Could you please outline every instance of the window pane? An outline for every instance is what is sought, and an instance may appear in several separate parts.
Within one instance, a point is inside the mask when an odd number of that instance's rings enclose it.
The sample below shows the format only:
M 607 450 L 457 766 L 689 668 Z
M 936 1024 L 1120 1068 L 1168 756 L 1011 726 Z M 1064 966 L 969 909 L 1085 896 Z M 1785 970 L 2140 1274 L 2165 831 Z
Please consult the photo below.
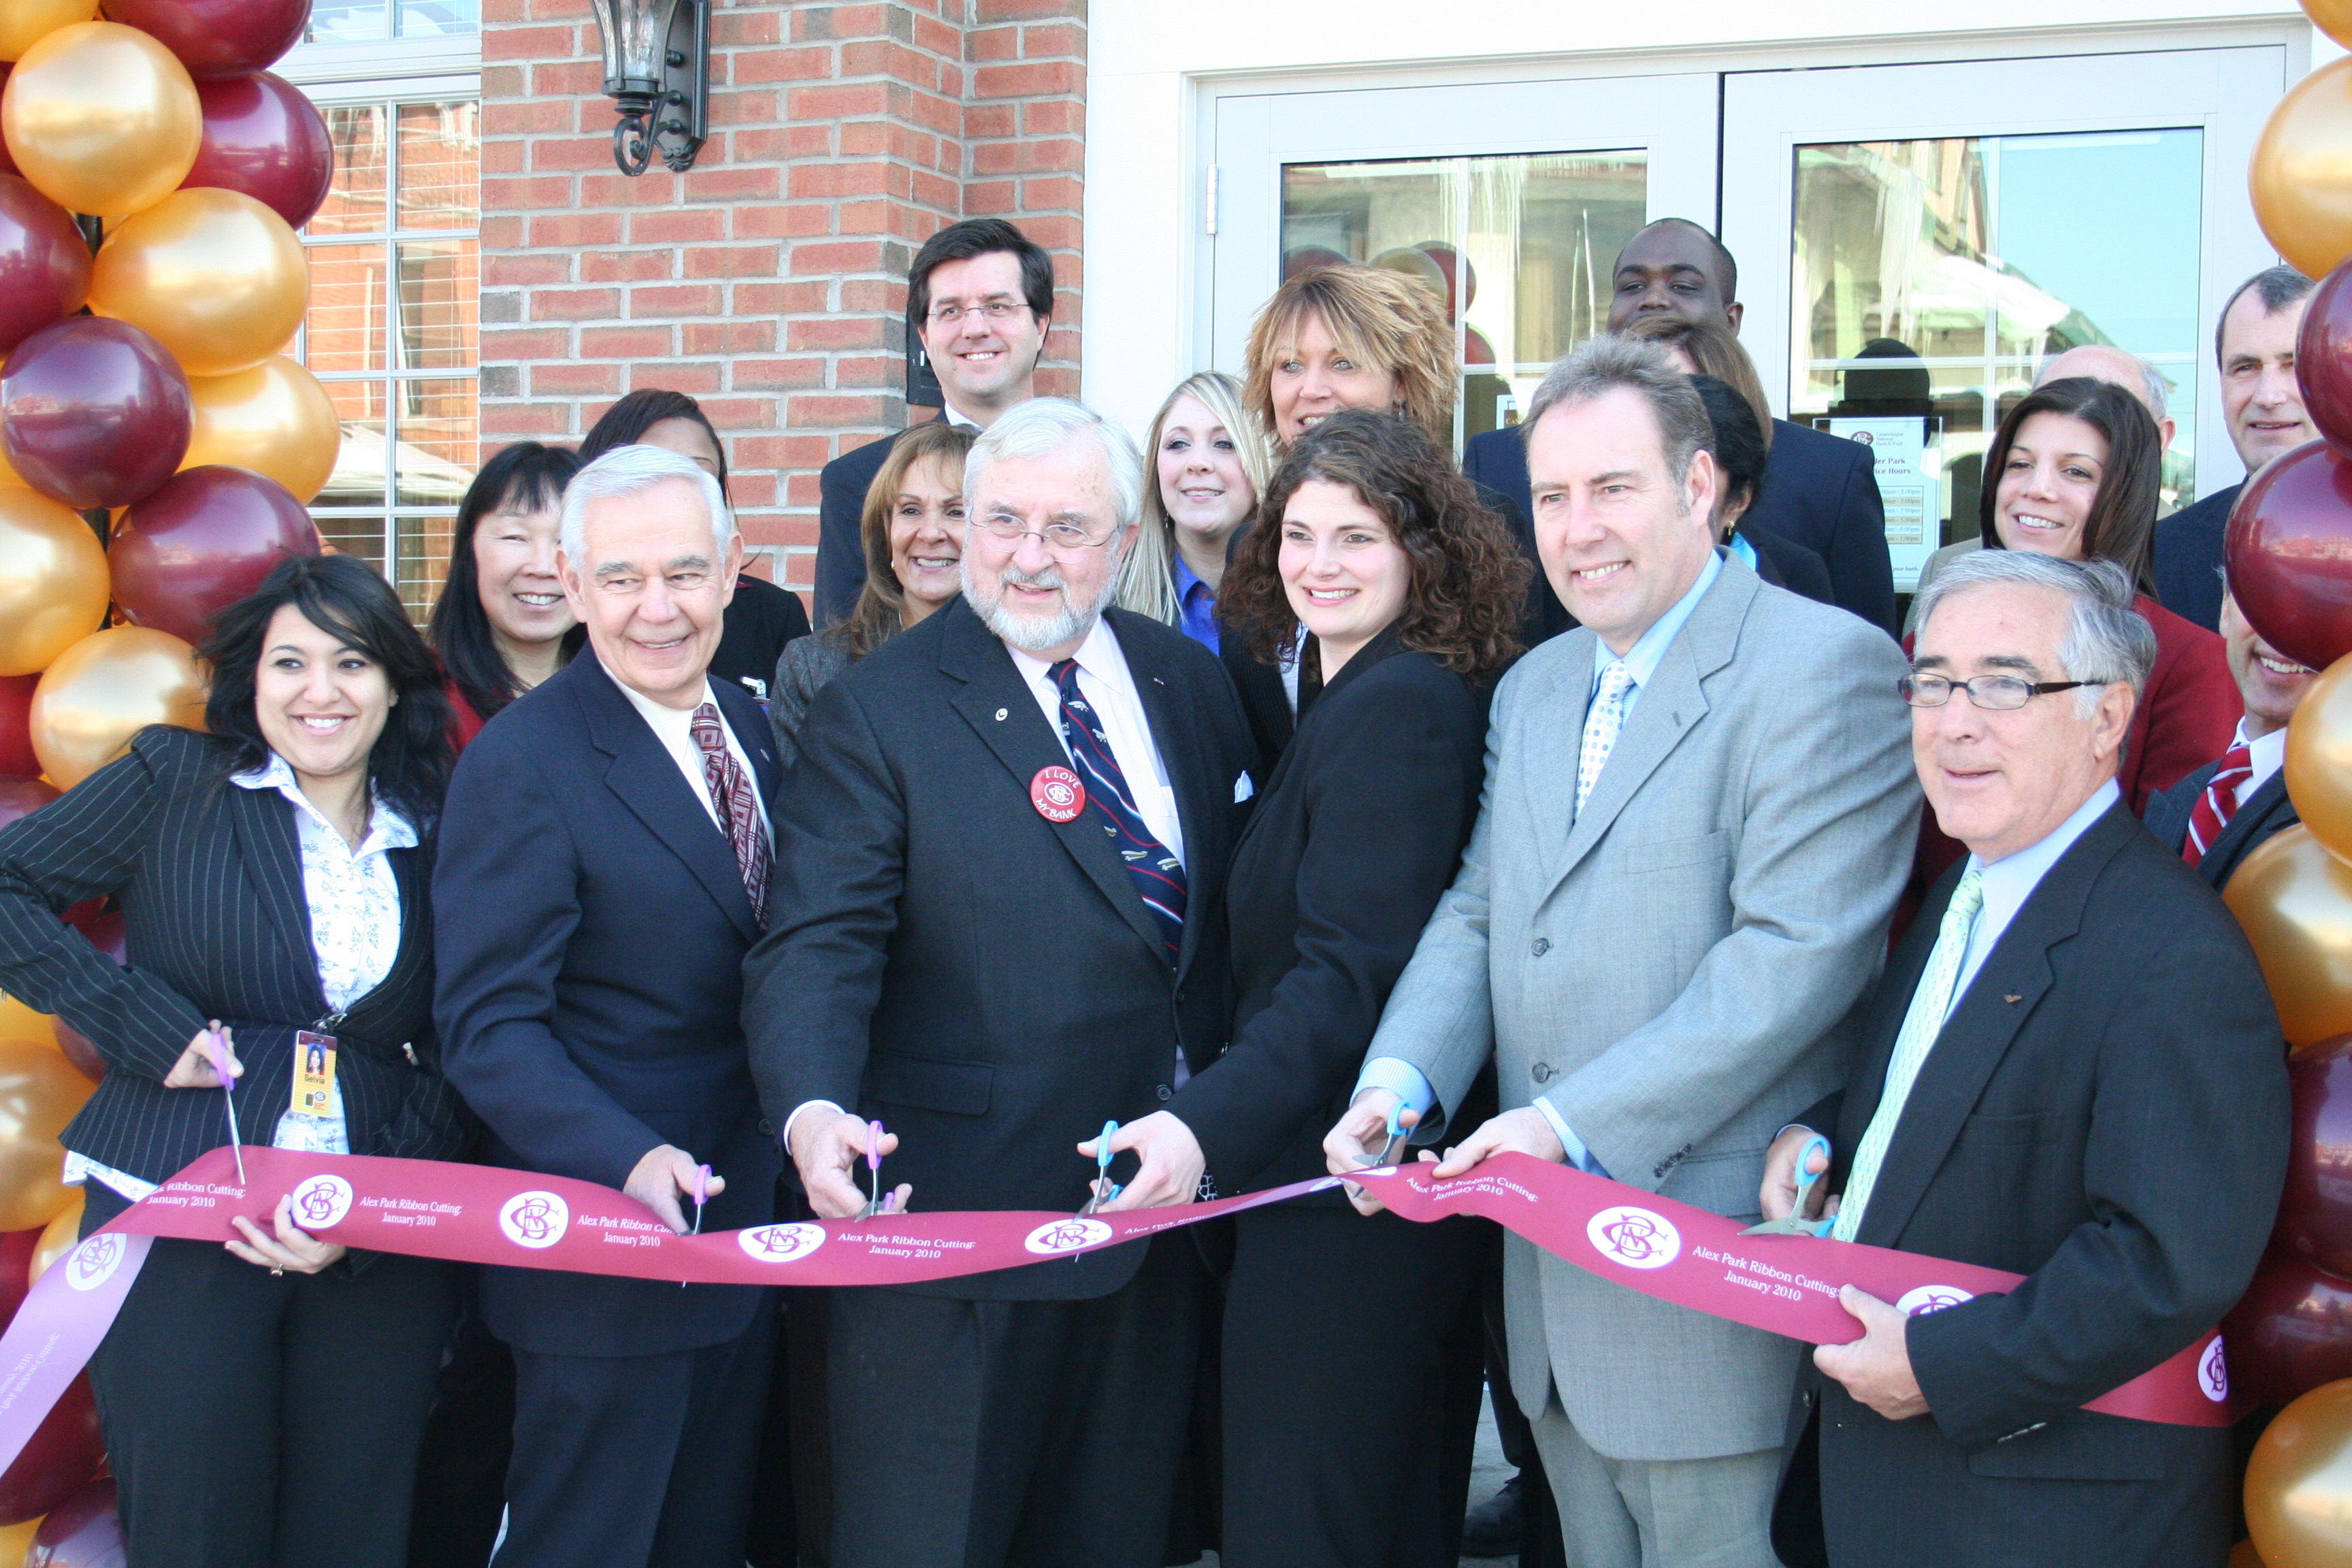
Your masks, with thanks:
M 454 514 L 431 516 L 404 516 L 396 519 L 398 565 L 395 581 L 400 595 L 412 619 L 421 626 L 427 619 L 445 579 L 454 525 Z
M 388 37 L 388 13 L 386 0 L 314 0 L 305 37 L 305 42 L 346 43 L 378 41 Z
M 362 559 L 381 572 L 383 568 L 386 520 L 383 515 L 344 515 L 315 518 L 324 542 L 334 551 Z
M 478 363 L 477 241 L 468 239 L 399 245 L 398 335 L 400 369 L 474 369 Z
M 387 272 L 390 247 L 381 242 L 352 245 L 312 246 L 308 251 L 311 275 L 310 295 L 305 320 L 304 363 L 319 375 L 387 369 Z
M 399 33 L 403 37 L 467 35 L 479 32 L 479 0 L 398 0 Z
M 470 378 L 403 381 L 397 384 L 396 500 L 399 505 L 457 505 L 470 484 L 475 458 L 476 383 Z
M 433 104 L 408 104 L 399 107 L 400 163 L 399 226 L 404 229 L 473 228 L 478 216 L 478 144 L 477 104 L 470 101 Z
M 310 236 L 375 234 L 387 230 L 386 147 L 387 108 L 382 104 L 327 106 L 324 110 L 335 152 L 335 170 L 327 199 L 304 231 Z
M 337 408 L 341 437 L 336 465 L 327 485 L 313 504 L 319 507 L 383 506 L 386 497 L 383 439 L 385 419 L 383 382 L 375 380 L 325 383 L 326 391 Z

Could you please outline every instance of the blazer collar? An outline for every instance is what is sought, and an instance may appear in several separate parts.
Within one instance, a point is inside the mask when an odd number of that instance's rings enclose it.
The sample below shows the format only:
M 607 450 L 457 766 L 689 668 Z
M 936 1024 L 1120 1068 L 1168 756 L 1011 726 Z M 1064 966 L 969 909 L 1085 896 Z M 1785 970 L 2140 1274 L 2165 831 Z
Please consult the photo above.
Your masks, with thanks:
M 2199 863 L 2199 869 L 2210 884 L 2221 889 L 2254 846 L 2257 839 L 2299 821 L 2299 815 L 2287 795 L 2284 771 L 2281 768 L 2236 807 L 2230 820 Z

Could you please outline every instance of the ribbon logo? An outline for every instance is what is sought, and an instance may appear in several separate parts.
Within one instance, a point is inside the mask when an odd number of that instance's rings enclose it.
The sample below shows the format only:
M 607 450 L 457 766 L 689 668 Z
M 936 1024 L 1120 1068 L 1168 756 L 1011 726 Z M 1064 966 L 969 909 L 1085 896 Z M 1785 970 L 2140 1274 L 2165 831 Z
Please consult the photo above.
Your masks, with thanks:
M 1904 1293 L 1895 1303 L 1897 1309 L 1907 1316 L 1926 1315 L 1959 1305 L 1974 1299 L 1973 1293 L 1954 1286 L 1939 1284 L 1929 1284 L 1915 1288 Z
M 297 1186 L 289 1195 L 294 1218 L 302 1228 L 314 1232 L 340 1225 L 348 1214 L 355 1198 L 352 1187 L 339 1176 L 324 1173 L 312 1176 Z
M 123 1261 L 128 1246 L 121 1235 L 101 1231 L 82 1241 L 66 1260 L 66 1280 L 75 1289 L 87 1292 L 97 1289 L 110 1279 Z
M 564 1198 L 548 1191 L 527 1191 L 509 1197 L 499 1211 L 499 1223 L 503 1235 L 515 1245 L 535 1250 L 555 1246 L 567 1232 L 570 1215 Z
M 2199 1361 L 2197 1380 L 2200 1392 L 2210 1401 L 2219 1405 L 2226 1401 L 2231 1391 L 2222 1335 L 2215 1334 Z
M 1587 1236 L 1592 1246 L 1605 1257 L 1627 1268 L 1647 1270 L 1664 1268 L 1674 1261 L 1682 1249 L 1682 1239 L 1676 1226 L 1663 1215 L 1638 1206 L 1618 1205 L 1601 1210 L 1587 1222 Z
M 738 1233 L 739 1246 L 746 1255 L 760 1263 L 775 1265 L 795 1263 L 814 1254 L 827 1240 L 827 1233 L 821 1225 L 801 1222 L 749 1227 Z
M 1036 1227 L 1024 1239 L 1024 1247 L 1033 1254 L 1050 1256 L 1074 1252 L 1096 1246 L 1111 1239 L 1114 1232 L 1108 1224 L 1089 1217 L 1074 1216 Z

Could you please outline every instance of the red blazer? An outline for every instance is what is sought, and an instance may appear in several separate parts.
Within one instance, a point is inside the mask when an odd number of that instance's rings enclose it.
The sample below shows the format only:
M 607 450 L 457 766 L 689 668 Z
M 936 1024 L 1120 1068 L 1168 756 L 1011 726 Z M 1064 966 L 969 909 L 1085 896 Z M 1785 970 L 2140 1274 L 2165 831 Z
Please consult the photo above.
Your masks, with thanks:
M 479 733 L 486 722 L 464 695 L 455 679 L 445 679 L 445 691 L 452 714 L 451 735 L 454 749 L 461 753 Z

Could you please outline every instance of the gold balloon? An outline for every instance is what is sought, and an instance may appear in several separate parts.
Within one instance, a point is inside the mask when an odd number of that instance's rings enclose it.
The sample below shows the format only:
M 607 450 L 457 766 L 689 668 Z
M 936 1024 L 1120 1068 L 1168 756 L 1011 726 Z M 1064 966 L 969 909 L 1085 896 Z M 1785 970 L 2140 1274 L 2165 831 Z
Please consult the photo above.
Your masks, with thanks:
M 2309 277 L 2323 277 L 2352 250 L 2352 57 L 2321 67 L 2293 87 L 2273 109 L 2257 143 L 2249 174 L 2252 200 L 2262 229 L 2281 255 Z
M 8 4 L 0 7 L 0 61 L 17 61 L 40 38 L 62 27 L 93 19 L 98 12 L 98 0 L 8 0 Z
M 37 1244 L 27 1269 L 27 1284 L 37 1282 L 56 1261 L 78 1244 L 86 1195 L 82 1188 L 75 1187 L 66 1207 L 48 1222 Z
M 110 594 L 106 557 L 90 526 L 70 509 L 26 488 L 0 488 L 0 677 L 36 673 L 102 623 Z
M 177 187 L 193 167 L 200 147 L 202 125 L 200 100 L 187 69 L 163 44 L 138 29 L 105 21 L 84 21 L 49 32 L 25 52 L 0 98 L 0 132 L 26 180 L 70 212 L 111 216 L 134 213 L 160 202 Z
M 21 1568 L 28 1555 L 43 1520 L 38 1518 L 17 1524 L 0 1527 L 0 1568 Z
M 159 338 L 191 377 L 215 377 L 262 364 L 288 342 L 302 321 L 309 293 L 309 268 L 301 243 L 281 216 L 251 196 L 224 189 L 203 187 L 177 191 L 110 233 L 93 261 L 89 304 L 95 313 L 127 320 Z
M 0 448 L 0 489 L 14 488 L 29 488 L 8 462 L 5 457 L 5 448 Z
M 148 724 L 165 723 L 203 731 L 205 683 L 192 648 L 183 640 L 159 630 L 125 626 L 96 632 L 75 644 L 48 667 L 36 688 L 29 716 L 33 745 L 46 774 L 59 789 L 68 789 L 124 752 L 131 738 Z
M 0 1040 L 40 1041 L 46 1039 L 54 1040 L 53 1020 L 51 1016 L 39 1013 L 22 1001 L 5 993 L 0 993 Z
M 2304 0 L 2303 8 L 2315 26 L 2336 42 L 2352 48 L 2352 5 L 2344 0 Z
M 45 1226 L 68 1206 L 76 1194 L 60 1181 L 64 1153 L 58 1136 L 96 1087 L 71 1068 L 60 1053 L 33 1042 L 0 1040 L 0 1231 L 17 1231 Z
M 2352 861 L 2352 657 L 2334 663 L 2311 684 L 2288 726 L 2284 768 L 2286 787 L 2303 822 L 2329 850 Z
M 2259 960 L 2289 1043 L 2299 1050 L 2352 1030 L 2352 868 L 2330 855 L 2306 827 L 2295 826 L 2282 832 L 2248 856 L 2230 879 L 2223 896 L 2244 929 Z
M 2338 1568 L 2352 1558 L 2352 1379 L 2324 1384 L 2293 1402 L 2275 1418 L 2258 1441 L 2245 1476 L 2244 1508 L 2254 1547 L 2267 1568 Z
M 274 479 L 306 505 L 321 490 L 332 472 L 341 442 L 338 412 L 322 384 L 307 369 L 284 355 L 273 354 L 259 365 L 226 375 L 193 378 L 194 434 L 183 468 L 218 464 L 243 467 Z

